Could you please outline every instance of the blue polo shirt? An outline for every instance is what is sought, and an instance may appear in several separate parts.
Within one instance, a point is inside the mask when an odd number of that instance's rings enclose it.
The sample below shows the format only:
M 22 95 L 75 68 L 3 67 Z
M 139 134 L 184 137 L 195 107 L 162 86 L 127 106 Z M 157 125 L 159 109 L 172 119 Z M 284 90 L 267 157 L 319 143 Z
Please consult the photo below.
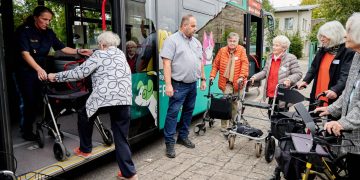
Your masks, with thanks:
M 53 31 L 54 30 L 49 29 L 45 30 L 40 30 L 33 26 L 25 26 L 20 29 L 18 33 L 19 38 L 18 36 L 19 53 L 23 52 L 21 51 L 26 51 L 30 53 L 30 54 L 40 66 L 44 68 L 46 62 L 45 61 L 51 47 L 56 51 L 65 48 L 65 45 L 58 39 Z M 24 68 L 30 68 L 30 67 L 24 59 L 20 55 L 20 62 L 19 66 L 23 67 Z
M 190 38 L 186 37 L 182 32 L 178 31 L 166 39 L 161 50 L 160 55 L 162 58 L 166 58 L 171 60 L 171 71 L 172 79 L 186 83 L 192 83 L 197 81 L 201 76 L 202 51 L 202 46 L 200 42 L 194 37 Z

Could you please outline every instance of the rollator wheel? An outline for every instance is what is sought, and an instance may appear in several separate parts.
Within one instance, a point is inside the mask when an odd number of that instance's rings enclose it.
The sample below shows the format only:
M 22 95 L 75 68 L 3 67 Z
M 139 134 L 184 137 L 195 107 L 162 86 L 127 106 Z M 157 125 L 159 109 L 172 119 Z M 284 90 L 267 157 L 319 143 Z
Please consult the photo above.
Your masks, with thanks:
M 203 132 L 201 132 L 204 127 L 204 123 L 200 123 L 196 124 L 194 128 L 194 133 L 197 135 L 199 135 Z M 205 130 L 206 132 L 206 127 Z
M 45 136 L 43 131 L 41 127 L 39 129 L 39 126 L 36 130 L 36 135 L 38 144 L 40 148 L 43 148 L 44 146 Z
M 62 143 L 56 142 L 55 143 L 53 147 L 53 150 L 55 158 L 59 161 L 64 161 L 67 157 L 67 152 L 64 145 Z
M 262 151 L 262 146 L 261 142 L 256 142 L 255 145 L 255 153 L 257 154 L 255 154 L 258 159 L 261 155 Z
M 274 158 L 275 150 L 275 139 L 272 137 L 268 137 L 270 138 L 266 138 L 265 145 L 265 159 L 268 163 L 272 162 L 273 158 Z
M 232 150 L 234 148 L 235 140 L 236 135 L 232 134 L 229 134 L 228 139 L 229 145 L 229 149 Z
M 108 146 L 111 146 L 113 143 L 113 137 L 110 131 L 111 130 L 105 129 L 104 130 L 104 135 L 102 135 L 104 143 Z
M 204 135 L 206 131 L 206 127 L 204 125 L 200 130 L 199 135 Z

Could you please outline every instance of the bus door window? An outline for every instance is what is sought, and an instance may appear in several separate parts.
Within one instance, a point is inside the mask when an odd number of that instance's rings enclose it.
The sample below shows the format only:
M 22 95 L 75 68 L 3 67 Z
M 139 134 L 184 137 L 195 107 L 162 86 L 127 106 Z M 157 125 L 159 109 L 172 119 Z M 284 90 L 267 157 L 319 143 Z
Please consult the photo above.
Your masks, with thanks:
M 140 131 L 158 126 L 158 119 L 157 115 L 158 101 L 157 94 L 158 90 L 157 71 L 157 53 L 156 42 L 157 36 L 156 32 L 155 9 L 155 1 L 149 0 L 130 0 L 125 2 L 125 16 L 126 50 L 125 50 L 128 63 L 130 66 L 133 74 L 132 77 L 132 91 L 134 94 L 134 102 L 131 111 L 132 119 L 136 119 L 136 127 L 139 129 L 131 131 Z
M 126 10 L 126 28 L 125 26 L 126 33 L 126 40 L 127 44 L 137 44 L 136 53 L 136 61 L 131 63 L 131 58 L 127 60 L 135 67 L 133 73 L 146 72 L 152 71 L 156 70 L 157 65 L 156 54 L 157 54 L 156 47 L 156 41 L 157 37 L 155 23 L 155 1 L 125 1 Z M 127 54 L 131 53 L 131 49 L 127 49 Z

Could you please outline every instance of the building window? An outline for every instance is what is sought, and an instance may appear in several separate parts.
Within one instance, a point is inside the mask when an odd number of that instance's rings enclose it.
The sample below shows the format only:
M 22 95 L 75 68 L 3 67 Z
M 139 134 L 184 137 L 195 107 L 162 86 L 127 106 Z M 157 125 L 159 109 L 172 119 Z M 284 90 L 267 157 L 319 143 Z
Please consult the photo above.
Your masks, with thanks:
M 294 18 L 285 18 L 285 30 L 292 30 L 293 28 Z
M 303 19 L 303 24 L 302 28 L 303 26 L 303 31 L 307 31 L 307 20 L 305 19 Z

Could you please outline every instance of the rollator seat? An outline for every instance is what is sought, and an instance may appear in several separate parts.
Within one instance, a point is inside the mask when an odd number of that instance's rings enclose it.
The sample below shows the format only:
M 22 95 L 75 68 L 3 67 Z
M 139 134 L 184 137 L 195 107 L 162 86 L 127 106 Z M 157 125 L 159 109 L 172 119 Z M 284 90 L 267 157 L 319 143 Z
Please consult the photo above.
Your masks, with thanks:
M 266 103 L 262 103 L 253 101 L 246 101 L 242 103 L 244 104 L 242 105 L 249 106 L 263 109 L 269 109 L 270 107 L 270 105 Z
M 58 99 L 66 100 L 79 98 L 84 96 L 88 94 L 90 92 L 86 91 L 78 91 L 80 92 L 76 92 L 69 94 L 48 94 L 48 97 Z

